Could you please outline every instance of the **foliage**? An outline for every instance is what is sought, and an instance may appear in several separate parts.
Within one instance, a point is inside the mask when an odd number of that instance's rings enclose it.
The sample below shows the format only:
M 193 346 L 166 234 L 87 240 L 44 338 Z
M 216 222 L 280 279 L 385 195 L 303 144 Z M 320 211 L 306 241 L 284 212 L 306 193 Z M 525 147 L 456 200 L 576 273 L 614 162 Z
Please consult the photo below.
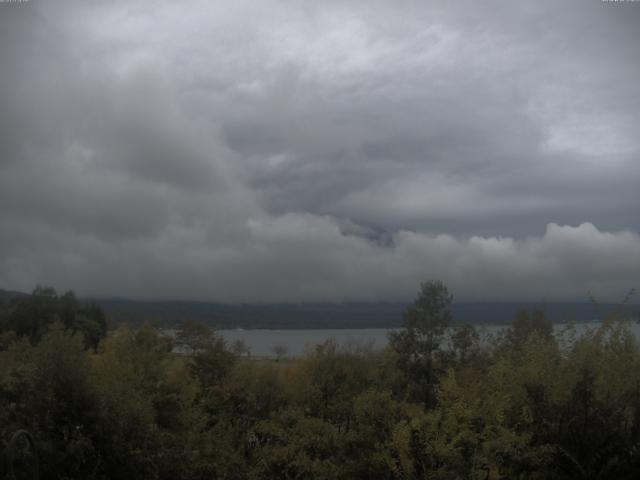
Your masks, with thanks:
M 6 338 L 11 335 L 20 338 L 26 338 L 32 343 L 37 343 L 55 322 L 63 325 L 65 329 L 73 333 L 79 332 L 84 339 L 85 346 L 95 349 L 102 338 L 106 335 L 107 329 L 106 317 L 100 308 L 92 304 L 82 304 L 78 301 L 73 292 L 69 291 L 59 296 L 53 288 L 38 286 L 33 291 L 31 295 L 19 296 L 13 298 L 0 314 L 0 329 L 3 333 L 0 343 L 0 349 L 7 344 Z
M 447 288 L 441 281 L 423 282 L 414 303 L 404 313 L 404 330 L 389 333 L 389 340 L 391 348 L 395 351 L 397 364 L 406 377 L 406 384 L 409 397 L 414 400 L 421 401 L 428 407 L 433 405 L 435 400 L 435 385 L 437 381 L 434 363 L 434 356 L 439 350 L 445 331 L 451 320 L 451 305 L 453 298 L 449 293 Z
M 406 310 L 405 329 L 393 337 L 386 351 L 342 347 L 329 340 L 301 357 L 260 360 L 244 355 L 242 348 L 230 348 L 216 332 L 197 324 L 185 324 L 173 340 L 146 324 L 138 328 L 119 327 L 97 343 L 88 340 L 82 320 L 85 310 L 74 298 L 41 288 L 35 296 L 4 307 L 0 339 L 0 449 L 4 450 L 12 433 L 24 427 L 36 438 L 43 479 L 347 479 L 635 479 L 640 468 L 640 349 L 626 322 L 609 317 L 596 327 L 581 331 L 574 324 L 554 334 L 542 312 L 522 312 L 494 343 L 483 342 L 473 327 L 465 324 L 446 331 L 451 297 L 443 284 L 423 283 L 415 303 Z

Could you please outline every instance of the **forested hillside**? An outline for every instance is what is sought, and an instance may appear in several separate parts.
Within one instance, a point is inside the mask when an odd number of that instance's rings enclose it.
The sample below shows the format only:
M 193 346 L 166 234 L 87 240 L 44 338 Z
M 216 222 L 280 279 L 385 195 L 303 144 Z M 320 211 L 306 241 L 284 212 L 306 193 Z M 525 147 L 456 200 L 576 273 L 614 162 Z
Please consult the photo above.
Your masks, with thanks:
M 378 328 L 394 328 L 402 325 L 402 313 L 409 302 L 320 302 L 253 304 L 230 304 L 188 301 L 147 301 L 107 298 L 88 298 L 81 301 L 99 306 L 105 313 L 113 326 L 121 324 L 140 325 L 147 322 L 160 327 L 176 327 L 186 320 L 204 323 L 216 329 L 250 328 L 263 329 Z M 616 304 L 604 303 L 597 308 L 590 302 L 501 302 L 453 303 L 451 307 L 453 324 L 471 323 L 475 325 L 508 324 L 521 309 L 544 308 L 546 318 L 555 324 L 569 321 L 586 322 L 601 318 L 602 314 L 615 308 Z M 640 318 L 640 304 L 625 305 L 624 314 L 630 318 Z M 0 290 L 0 303 L 18 297 L 25 297 L 25 293 Z
M 409 302 L 346 302 L 324 303 L 237 304 L 179 301 L 149 302 L 120 299 L 90 299 L 108 313 L 115 324 L 123 323 L 140 324 L 149 320 L 155 325 L 173 327 L 186 320 L 201 322 L 218 329 L 241 328 L 275 329 L 369 328 L 394 328 L 402 325 L 402 313 Z M 543 308 L 548 319 L 554 323 L 570 321 L 587 322 L 602 317 L 601 313 L 589 302 L 501 302 L 455 303 L 451 306 L 453 324 L 469 323 L 480 325 L 507 324 L 521 309 Z M 639 317 L 640 305 L 626 305 L 625 314 L 630 317 Z M 615 308 L 615 304 L 600 304 L 600 309 L 605 312 Z
M 611 316 L 579 338 L 571 325 L 557 338 L 542 311 L 521 311 L 501 336 L 481 348 L 476 330 L 468 324 L 445 330 L 451 319 L 451 296 L 444 285 L 434 282 L 423 284 L 414 303 L 403 312 L 403 328 L 392 336 L 387 351 L 341 348 L 329 341 L 304 357 L 261 362 L 230 346 L 206 326 L 187 322 L 172 341 L 148 325 L 137 328 L 122 326 L 107 334 L 100 309 L 79 303 L 71 294 L 59 295 L 49 289 L 36 290 L 32 296 L 18 298 L 3 307 L 0 322 L 0 447 L 4 453 L 13 433 L 24 428 L 33 434 L 42 478 L 49 479 L 426 479 L 635 479 L 640 468 L 640 351 L 626 324 Z M 34 454 L 22 448 L 15 461 L 16 472 L 28 479 Z M 172 353 L 177 344 L 183 354 Z

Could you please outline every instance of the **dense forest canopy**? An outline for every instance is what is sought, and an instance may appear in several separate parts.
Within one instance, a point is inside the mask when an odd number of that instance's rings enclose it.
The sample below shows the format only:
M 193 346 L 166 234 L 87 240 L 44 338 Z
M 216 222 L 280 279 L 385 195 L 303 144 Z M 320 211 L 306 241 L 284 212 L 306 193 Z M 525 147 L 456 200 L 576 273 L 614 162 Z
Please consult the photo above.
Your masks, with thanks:
M 391 336 L 389 346 L 382 351 L 324 343 L 302 358 L 254 359 L 240 347 L 233 348 L 206 326 L 187 321 L 172 339 L 148 325 L 137 328 L 121 326 L 107 333 L 105 317 L 98 307 L 81 304 L 71 292 L 60 296 L 50 288 L 37 288 L 32 294 L 3 303 L 0 322 L 0 447 L 4 453 L 14 432 L 25 429 L 33 435 L 42 479 L 69 479 L 331 479 L 516 479 L 635 479 L 640 468 L 640 349 L 627 324 L 611 315 L 579 337 L 571 323 L 557 336 L 542 311 L 522 311 L 504 332 L 485 345 L 471 324 L 445 329 L 451 319 L 451 294 L 441 282 L 426 282 L 403 316 L 404 328 Z M 15 460 L 16 472 L 26 478 L 31 474 L 30 454 L 25 447 Z

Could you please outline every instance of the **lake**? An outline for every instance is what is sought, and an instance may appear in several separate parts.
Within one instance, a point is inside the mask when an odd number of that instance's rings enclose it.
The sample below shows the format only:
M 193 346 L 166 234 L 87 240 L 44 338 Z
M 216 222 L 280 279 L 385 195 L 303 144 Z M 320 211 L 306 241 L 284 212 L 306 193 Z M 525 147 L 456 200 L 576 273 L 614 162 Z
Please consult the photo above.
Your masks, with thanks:
M 331 339 L 335 340 L 339 345 L 370 345 L 377 349 L 382 349 L 388 344 L 387 333 L 393 329 L 374 328 L 370 329 L 306 329 L 302 330 L 286 329 L 281 330 L 251 329 L 217 330 L 230 345 L 241 339 L 248 347 L 254 357 L 275 357 L 273 346 L 283 346 L 286 350 L 286 356 L 298 356 L 304 354 L 307 349 Z M 505 328 L 505 325 L 487 325 L 478 328 L 481 338 L 485 339 L 490 335 L 495 335 Z M 598 322 L 576 323 L 576 329 L 579 334 L 589 328 L 597 326 Z M 633 322 L 630 326 L 636 338 L 640 338 L 640 325 Z M 559 333 L 567 324 L 554 324 L 554 330 Z

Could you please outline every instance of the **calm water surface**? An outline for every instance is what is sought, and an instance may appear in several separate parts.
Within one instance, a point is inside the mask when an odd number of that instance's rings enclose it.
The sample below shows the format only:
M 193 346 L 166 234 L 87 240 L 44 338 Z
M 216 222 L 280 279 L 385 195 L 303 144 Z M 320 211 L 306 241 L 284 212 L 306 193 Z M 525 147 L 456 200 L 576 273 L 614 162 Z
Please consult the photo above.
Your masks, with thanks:
M 307 350 L 330 339 L 334 340 L 341 345 L 352 345 L 371 346 L 376 349 L 382 349 L 388 344 L 387 333 L 394 329 L 322 329 L 296 330 L 237 329 L 233 330 L 218 330 L 228 343 L 232 344 L 241 339 L 249 348 L 252 355 L 260 357 L 275 357 L 273 347 L 280 346 L 285 347 L 287 356 L 296 356 L 304 354 Z M 502 325 L 489 325 L 478 328 L 481 338 L 485 340 L 491 335 L 495 335 L 506 327 Z M 594 322 L 592 323 L 581 323 L 576 325 L 576 330 L 578 334 L 599 324 Z M 640 338 L 640 325 L 634 323 L 629 326 L 638 340 Z M 567 326 L 563 324 L 558 324 L 553 327 L 558 334 Z

